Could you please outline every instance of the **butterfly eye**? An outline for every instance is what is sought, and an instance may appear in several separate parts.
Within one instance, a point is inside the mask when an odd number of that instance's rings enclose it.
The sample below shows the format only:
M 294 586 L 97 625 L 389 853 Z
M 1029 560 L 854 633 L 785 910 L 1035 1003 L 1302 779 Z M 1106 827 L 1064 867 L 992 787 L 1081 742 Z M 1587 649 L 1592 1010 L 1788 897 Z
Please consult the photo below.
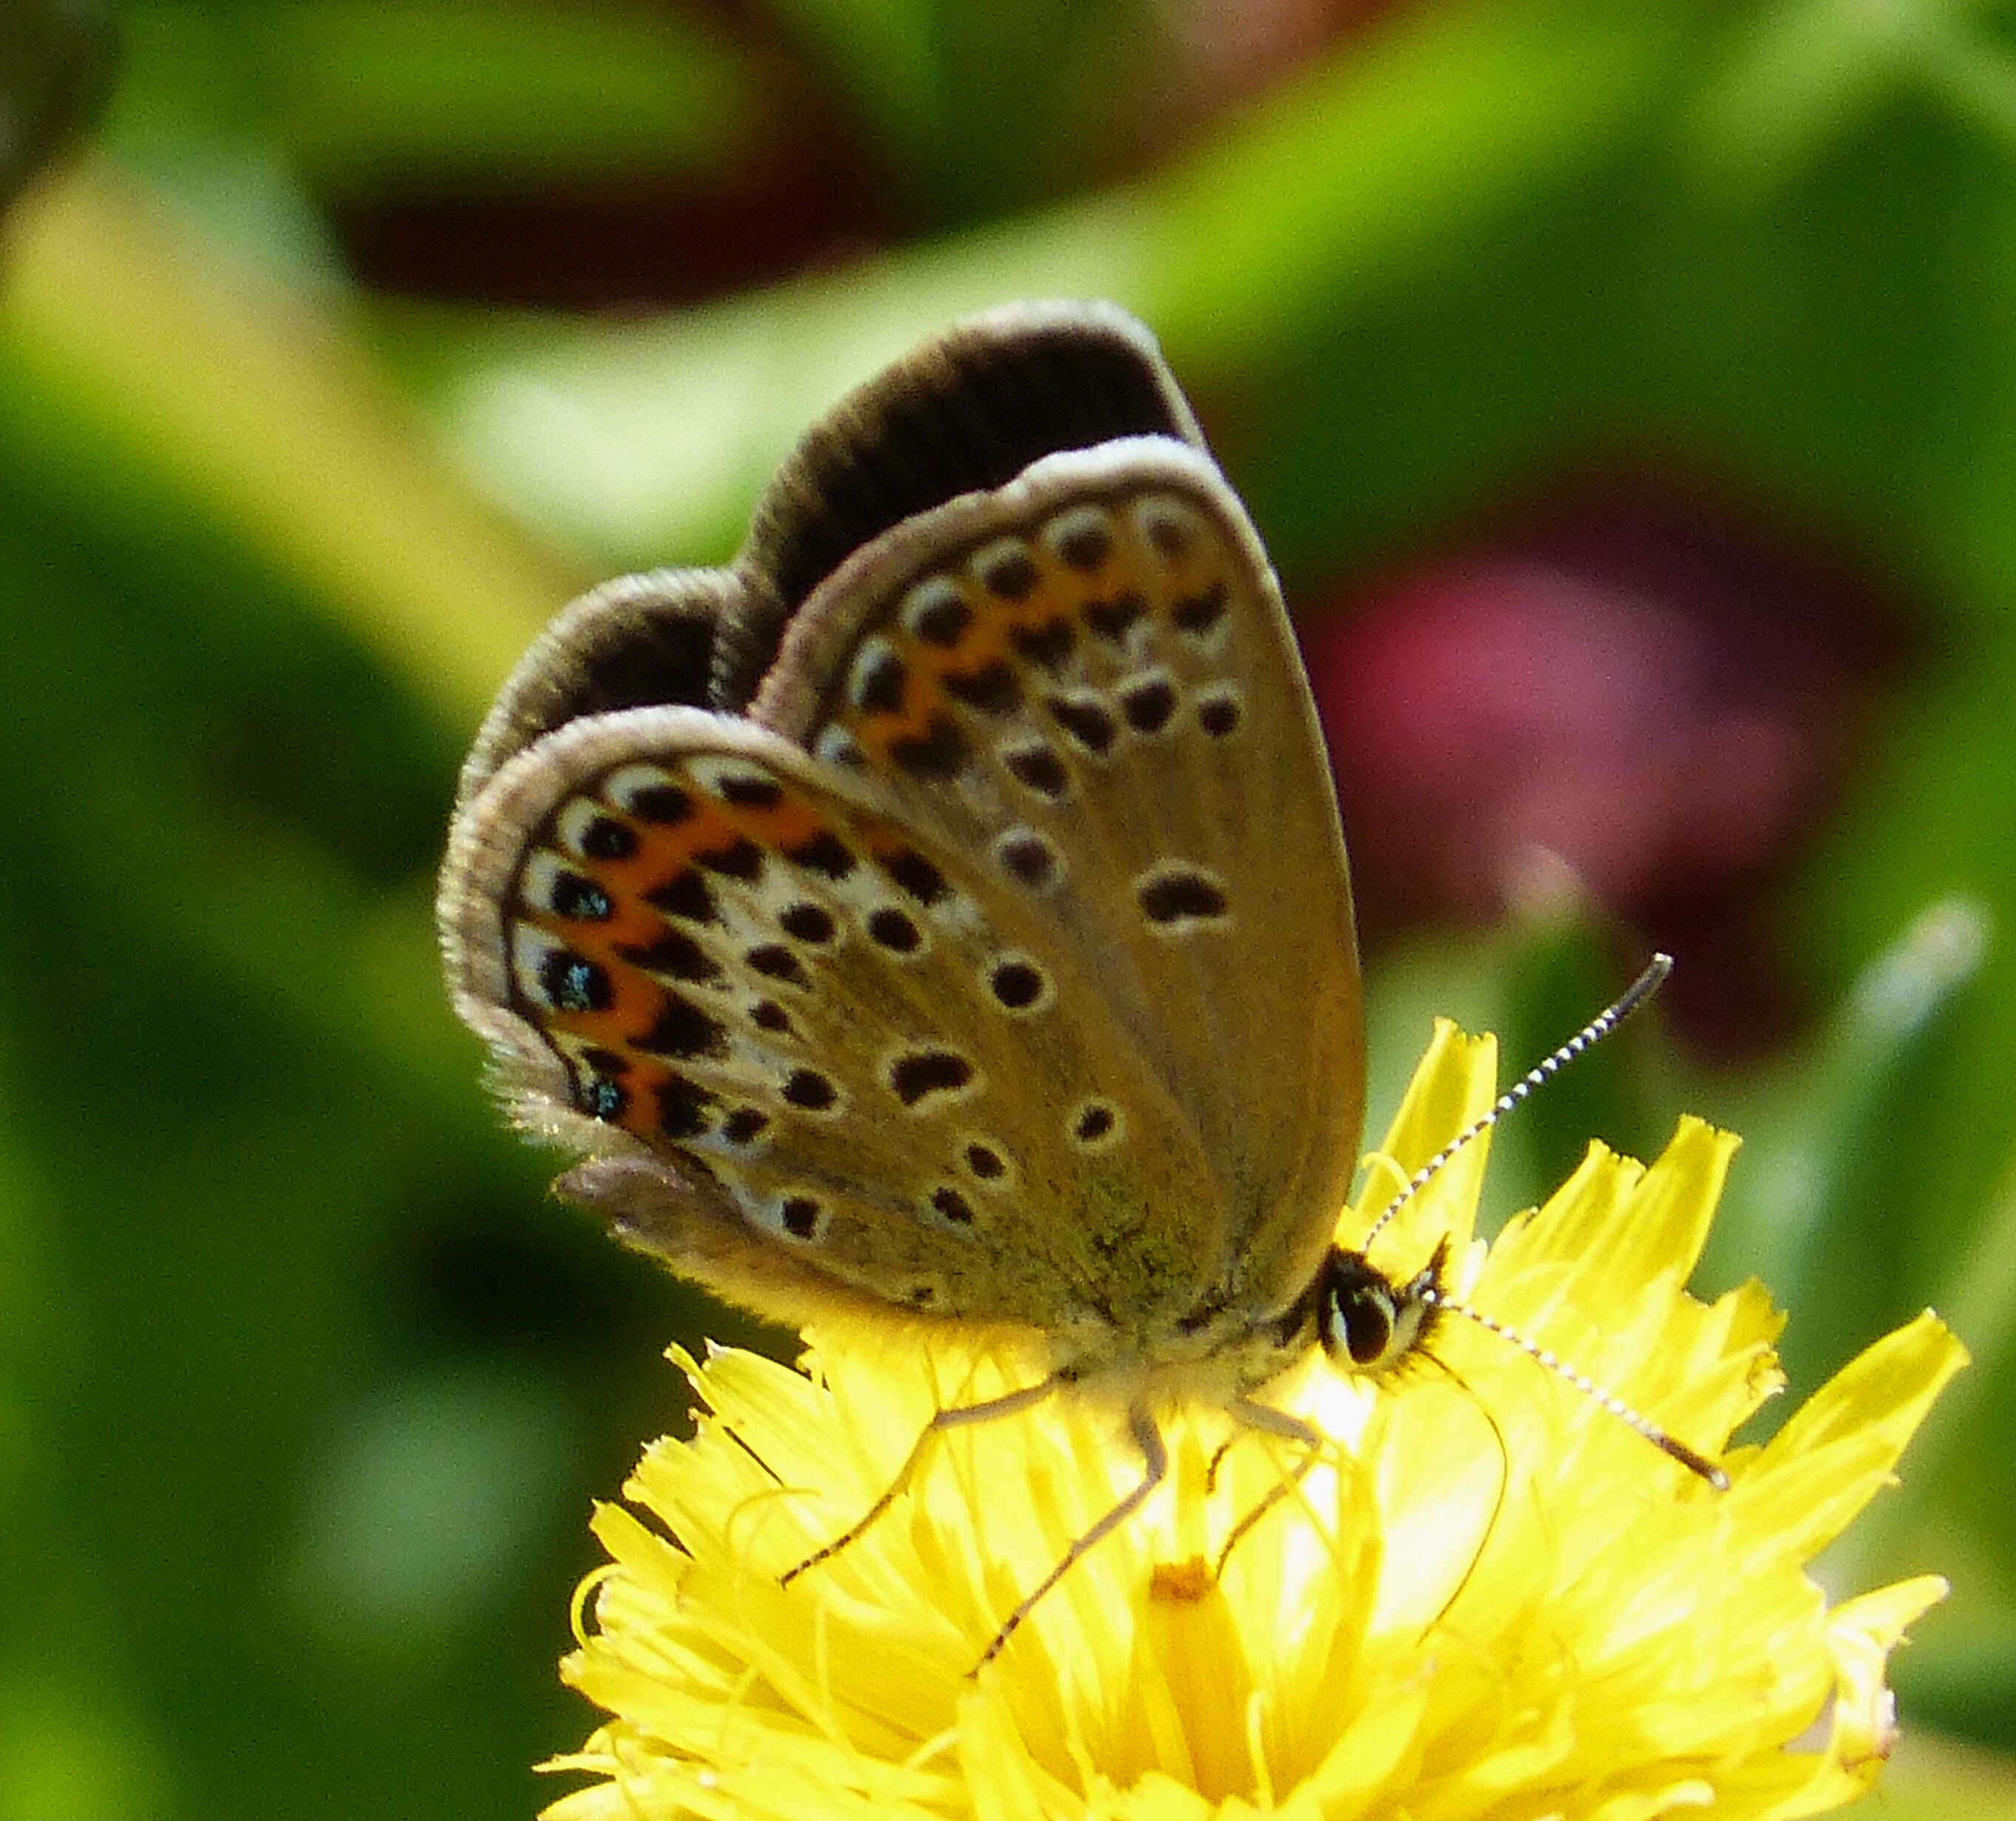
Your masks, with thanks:
M 1395 1365 L 1416 1344 L 1428 1305 L 1418 1282 L 1399 1288 L 1356 1253 L 1340 1251 L 1331 1254 L 1320 1294 L 1320 1339 L 1331 1359 L 1345 1369 L 1377 1374 Z
M 1366 1288 L 1333 1304 L 1326 1340 L 1333 1355 L 1341 1349 L 1355 1366 L 1373 1369 L 1384 1363 L 1389 1355 L 1394 1333 L 1394 1312 L 1388 1297 L 1376 1289 Z

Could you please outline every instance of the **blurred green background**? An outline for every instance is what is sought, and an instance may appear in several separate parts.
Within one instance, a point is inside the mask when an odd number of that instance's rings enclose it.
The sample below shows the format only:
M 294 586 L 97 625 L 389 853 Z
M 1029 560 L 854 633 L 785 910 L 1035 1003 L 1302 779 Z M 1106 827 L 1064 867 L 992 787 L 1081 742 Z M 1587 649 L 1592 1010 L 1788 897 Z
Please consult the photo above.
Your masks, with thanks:
M 1864 1529 L 1823 1566 L 1838 1589 L 1937 1568 L 1956 1589 L 1896 1665 L 1907 1726 L 1890 1813 L 2007 1816 L 2016 1740 L 2016 19 L 1993 3 L 1291 4 L 1289 0 L 10 1 L 0 40 L 0 1818 L 524 1816 L 557 1791 L 527 1768 L 592 1723 L 556 1681 L 589 1506 L 684 1408 L 667 1341 L 751 1333 L 545 1201 L 545 1159 L 502 1131 L 439 990 L 430 898 L 457 763 L 491 692 L 546 614 L 618 569 L 725 557 L 766 472 L 837 391 L 959 312 L 1021 295 L 1108 295 L 1154 326 L 1284 571 L 1334 745 L 1367 927 L 1377 1121 L 1442 1009 L 1535 1056 L 1591 1012 L 1657 942 L 1682 968 L 1661 1011 L 1521 1117 L 1496 1153 L 1498 1212 L 1539 1196 L 1595 1131 L 1643 1154 L 1689 1107 L 1747 1135 L 1705 1290 L 1759 1272 L 1788 1308 L 1795 1395 L 1928 1301 L 1950 1315 L 1977 1359 Z

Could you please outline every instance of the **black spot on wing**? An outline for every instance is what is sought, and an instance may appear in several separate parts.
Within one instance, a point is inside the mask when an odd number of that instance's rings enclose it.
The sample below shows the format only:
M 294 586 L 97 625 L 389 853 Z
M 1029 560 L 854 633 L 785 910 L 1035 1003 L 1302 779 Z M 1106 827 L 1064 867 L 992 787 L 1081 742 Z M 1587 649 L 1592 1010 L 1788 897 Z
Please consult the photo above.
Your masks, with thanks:
M 977 1141 L 967 1145 L 963 1156 L 967 1167 L 975 1179 L 990 1182 L 998 1180 L 1005 1175 L 1007 1166 L 1006 1159 L 992 1146 Z
M 687 1059 L 724 1056 L 729 1049 L 725 1026 L 679 995 L 668 995 L 650 1031 L 635 1040 L 636 1047 L 650 1053 Z
M 1229 686 L 1201 691 L 1197 700 L 1198 723 L 1206 734 L 1215 738 L 1226 738 L 1237 731 L 1242 722 L 1244 712 L 1241 699 L 1237 690 Z
M 1004 1009 L 1022 1011 L 1035 1005 L 1042 998 L 1047 984 L 1042 970 L 1031 961 L 1020 958 L 999 961 L 990 967 L 986 976 L 989 992 Z
M 617 952 L 624 959 L 646 971 L 660 977 L 695 983 L 712 982 L 721 978 L 722 970 L 697 941 L 682 930 L 668 929 L 646 944 L 620 945 Z
M 977 562 L 976 571 L 982 585 L 992 594 L 1012 603 L 1024 599 L 1035 590 L 1040 579 L 1039 570 L 1026 550 L 1016 546 L 984 553 Z
M 1021 689 L 1014 669 L 1003 660 L 996 660 L 970 672 L 947 672 L 940 678 L 947 693 L 963 704 L 987 714 L 998 716 L 1010 713 L 1021 704 Z
M 902 705 L 907 673 L 905 665 L 894 651 L 882 645 L 865 650 L 857 660 L 850 682 L 849 696 L 855 708 L 864 714 L 888 714 L 898 711 Z
M 1118 692 L 1122 712 L 1129 726 L 1142 735 L 1154 735 L 1165 728 L 1175 713 L 1179 699 L 1173 682 L 1167 675 L 1153 675 L 1125 683 Z
M 553 913 L 567 920 L 594 922 L 607 920 L 614 913 L 614 905 L 607 892 L 593 881 L 567 869 L 554 873 L 549 885 L 549 907 Z
M 763 849 L 747 837 L 740 837 L 722 847 L 695 851 L 693 858 L 697 865 L 708 871 L 747 884 L 753 884 L 761 876 L 764 863 Z
M 856 857 L 840 837 L 830 830 L 822 830 L 799 846 L 784 850 L 785 858 L 796 866 L 835 881 L 846 878 L 857 866 Z
M 614 862 L 625 861 L 634 855 L 639 846 L 639 838 L 634 830 L 625 823 L 611 816 L 597 815 L 589 820 L 579 838 L 579 851 L 584 858 Z
M 707 1115 L 715 1103 L 713 1096 L 697 1084 L 675 1074 L 658 1088 L 661 1130 L 667 1138 L 676 1140 L 693 1139 L 704 1134 L 707 1128 Z
M 629 1092 L 618 1078 L 625 1071 L 621 1058 L 609 1058 L 616 1066 L 610 1069 L 593 1063 L 575 1075 L 574 1095 L 577 1107 L 591 1116 L 607 1121 L 619 1121 L 631 1105 Z M 597 1055 L 607 1056 L 608 1053 L 598 1051 Z
M 930 1096 L 956 1093 L 971 1083 L 975 1073 L 973 1063 L 956 1052 L 934 1045 L 907 1052 L 890 1063 L 886 1079 L 891 1091 L 905 1107 L 913 1109 Z
M 1095 756 L 1103 756 L 1111 752 L 1118 736 L 1118 725 L 1111 713 L 1096 695 L 1088 691 L 1069 694 L 1055 693 L 1046 697 L 1045 704 L 1056 723 L 1082 750 Z
M 765 944 L 751 948 L 743 957 L 747 966 L 761 976 L 803 988 L 809 987 L 810 979 L 797 956 L 786 945 Z
M 734 806 L 767 810 L 775 808 L 784 797 L 782 787 L 772 779 L 760 774 L 732 772 L 720 776 L 718 787 L 722 800 Z
M 1075 624 L 1068 617 L 1060 614 L 1033 626 L 1017 626 L 1010 630 L 1010 642 L 1019 655 L 1028 662 L 1053 672 L 1062 667 L 1075 647 L 1077 636 Z
M 914 953 L 921 945 L 923 935 L 914 919 L 899 909 L 884 905 L 869 913 L 865 926 L 871 939 L 883 948 L 893 953 L 905 955 Z
M 1170 930 L 1222 919 L 1229 912 L 1229 901 L 1222 886 L 1203 869 L 1175 862 L 1151 869 L 1136 881 L 1136 896 L 1143 914 L 1150 923 Z
M 1118 1127 L 1118 1110 L 1108 1102 L 1095 1099 L 1082 1103 L 1071 1116 L 1070 1128 L 1073 1138 L 1083 1146 L 1096 1146 L 1111 1137 Z
M 839 1089 L 829 1076 L 811 1067 L 799 1067 L 791 1071 L 784 1080 L 780 1091 L 784 1099 L 791 1105 L 805 1111 L 822 1112 L 831 1110 L 839 1102 Z
M 891 855 L 882 862 L 884 872 L 913 900 L 927 907 L 937 904 L 947 895 L 951 889 L 942 872 L 931 859 L 915 849 L 904 849 Z
M 1069 567 L 1083 571 L 1093 571 L 1102 567 L 1112 554 L 1113 542 L 1111 531 L 1101 519 L 1088 516 L 1075 520 L 1060 530 L 1056 538 L 1054 545 L 1060 559 Z
M 628 792 L 623 798 L 623 806 L 639 819 L 659 826 L 675 826 L 689 818 L 695 807 L 691 794 L 681 787 L 668 783 L 641 786 Z
M 820 905 L 805 901 L 787 906 L 779 916 L 779 926 L 794 940 L 816 947 L 832 941 L 838 927 L 832 914 Z
M 791 1237 L 801 1240 L 813 1240 L 819 1233 L 823 1207 L 817 1198 L 806 1195 L 790 1195 L 784 1197 L 779 1204 L 779 1218 L 785 1232 Z
M 968 1225 L 974 1224 L 976 1217 L 972 1204 L 959 1190 L 948 1185 L 940 1185 L 932 1189 L 927 1198 L 931 1207 L 941 1218 L 955 1225 Z
M 1042 891 L 1053 887 L 1061 875 L 1061 863 L 1055 848 L 1044 836 L 1032 830 L 1011 830 L 996 844 L 996 855 L 1000 864 L 1010 875 L 1031 889 Z
M 902 736 L 889 742 L 890 759 L 900 768 L 920 778 L 943 781 L 953 778 L 965 764 L 968 750 L 966 738 L 949 714 L 934 714 L 923 734 Z
M 1128 591 L 1109 600 L 1089 602 L 1085 610 L 1085 620 L 1094 632 L 1107 642 L 1118 645 L 1124 642 L 1129 631 L 1147 615 L 1146 602 L 1139 594 Z
M 914 636 L 924 644 L 949 650 L 956 646 L 974 620 L 973 610 L 955 591 L 948 591 L 934 596 L 909 613 L 905 622 Z
M 1002 754 L 1003 765 L 1019 783 L 1037 795 L 1053 801 L 1061 800 L 1069 790 L 1069 775 L 1056 752 L 1046 745 L 1032 744 L 1013 747 Z
M 601 965 L 588 960 L 560 946 L 549 948 L 538 963 L 538 976 L 540 989 L 553 1010 L 565 1013 L 589 1013 L 605 1010 L 613 1001 L 609 976 Z
M 1166 509 L 1150 509 L 1143 514 L 1144 527 L 1152 548 L 1166 561 L 1172 563 L 1180 560 L 1190 549 L 1191 534 L 1182 521 Z
M 1196 593 L 1178 599 L 1172 608 L 1172 617 L 1179 630 L 1195 639 L 1204 639 L 1223 621 L 1229 605 L 1229 588 L 1222 580 L 1219 580 Z
M 711 887 L 696 869 L 688 868 L 643 894 L 647 902 L 668 916 L 697 925 L 709 925 L 719 921 L 719 910 Z

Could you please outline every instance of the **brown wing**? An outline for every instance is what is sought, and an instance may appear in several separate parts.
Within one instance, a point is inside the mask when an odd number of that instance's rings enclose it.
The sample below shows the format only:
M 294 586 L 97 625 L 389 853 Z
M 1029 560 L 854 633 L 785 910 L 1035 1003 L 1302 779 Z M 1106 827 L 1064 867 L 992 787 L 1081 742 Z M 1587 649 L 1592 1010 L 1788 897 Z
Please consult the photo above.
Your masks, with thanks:
M 1330 783 L 1302 671 L 1271 572 L 1241 508 L 1208 459 L 1165 438 L 1132 438 L 1046 459 L 1009 485 L 912 519 L 844 564 L 797 613 L 751 714 L 862 780 L 945 849 L 981 857 L 1096 978 L 1103 1009 L 1182 1113 L 1210 1165 L 1227 1221 L 1223 1285 L 1233 1298 L 1278 1305 L 1314 1272 L 1350 1184 L 1362 1116 L 1363 1019 L 1345 859 Z

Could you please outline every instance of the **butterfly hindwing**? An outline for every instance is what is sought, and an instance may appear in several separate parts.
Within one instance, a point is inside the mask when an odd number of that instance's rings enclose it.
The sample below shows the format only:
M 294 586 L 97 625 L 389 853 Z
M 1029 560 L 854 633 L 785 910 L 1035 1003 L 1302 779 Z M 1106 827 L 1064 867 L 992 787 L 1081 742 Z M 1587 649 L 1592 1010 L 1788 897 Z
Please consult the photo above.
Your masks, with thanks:
M 722 628 L 749 614 L 751 580 L 723 570 L 661 570 L 617 578 L 582 595 L 555 617 L 514 668 L 482 725 L 462 770 L 457 807 L 466 807 L 507 761 L 545 736 L 583 717 L 643 705 L 713 705 L 712 685 Z
M 499 814 L 465 877 L 464 979 L 495 1027 L 506 1027 L 526 1114 L 588 1128 L 603 1154 L 657 1157 L 753 1247 L 772 1248 L 837 1282 L 924 1312 L 1092 1332 L 1175 1319 L 1201 1293 L 1202 1268 L 1225 1243 L 1208 1172 L 1176 1106 L 1111 1036 L 1093 980 L 999 880 L 845 790 L 788 743 L 730 717 L 671 707 L 578 721 L 505 769 L 488 799 Z M 772 1306 L 713 1271 L 697 1240 L 671 1261 L 766 1308 Z

